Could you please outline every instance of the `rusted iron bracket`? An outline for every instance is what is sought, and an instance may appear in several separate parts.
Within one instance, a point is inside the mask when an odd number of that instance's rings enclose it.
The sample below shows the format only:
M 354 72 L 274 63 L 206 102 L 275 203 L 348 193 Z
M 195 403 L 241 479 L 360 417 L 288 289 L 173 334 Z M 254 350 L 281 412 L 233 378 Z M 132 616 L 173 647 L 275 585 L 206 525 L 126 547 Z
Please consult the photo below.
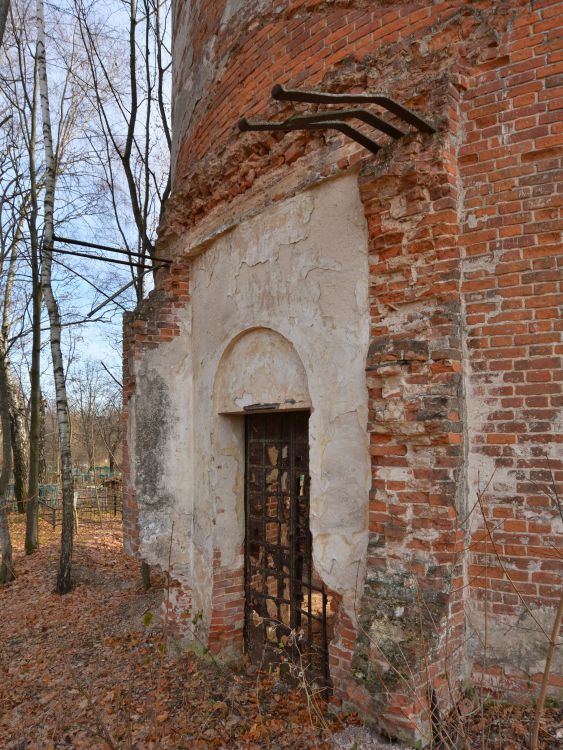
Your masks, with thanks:
M 241 131 L 277 131 L 288 132 L 296 130 L 335 129 L 346 135 L 373 153 L 377 153 L 381 147 L 377 142 L 343 120 L 356 119 L 393 138 L 397 139 L 404 135 L 404 131 L 386 121 L 364 108 L 353 108 L 295 115 L 281 122 L 263 121 L 250 121 L 244 117 L 239 120 L 238 126 Z M 277 83 L 272 90 L 272 97 L 277 100 L 323 104 L 375 104 L 385 109 L 421 132 L 428 133 L 437 132 L 435 127 L 412 111 L 387 96 L 376 94 L 337 94 L 314 91 L 286 89 Z

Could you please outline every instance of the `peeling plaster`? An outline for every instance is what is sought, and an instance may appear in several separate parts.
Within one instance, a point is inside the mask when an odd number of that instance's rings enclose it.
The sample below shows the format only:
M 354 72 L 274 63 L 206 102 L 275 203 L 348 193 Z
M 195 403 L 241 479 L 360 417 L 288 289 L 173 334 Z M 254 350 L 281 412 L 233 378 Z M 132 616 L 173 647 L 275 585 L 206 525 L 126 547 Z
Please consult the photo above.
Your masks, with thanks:
M 134 485 L 139 509 L 140 537 L 140 555 L 152 565 L 166 568 L 172 544 L 172 564 L 178 577 L 182 576 L 189 567 L 188 552 L 192 535 L 192 515 L 191 494 L 186 490 L 192 485 L 191 460 L 186 460 L 186 455 L 191 458 L 193 446 L 191 419 L 191 361 L 188 343 L 191 328 L 186 310 L 181 319 L 182 334 L 176 345 L 146 351 L 141 359 L 134 363 L 137 392 L 129 405 L 128 444 L 135 459 L 132 465 L 131 481 Z
M 159 402 L 162 413 L 156 470 L 159 477 L 158 497 L 165 510 L 155 516 L 148 507 L 141 507 L 141 554 L 151 562 L 165 566 L 171 526 L 174 520 L 173 562 L 191 588 L 194 611 L 202 611 L 204 627 L 210 620 L 213 550 L 220 550 L 222 567 L 241 567 L 244 532 L 244 407 L 259 402 L 284 404 L 281 408 L 310 408 L 311 526 L 315 567 L 327 585 L 343 596 L 344 606 L 352 617 L 357 588 L 362 586 L 368 537 L 368 503 L 370 480 L 367 426 L 368 404 L 365 365 L 369 342 L 367 231 L 355 174 L 350 174 L 278 203 L 220 237 L 193 260 L 191 302 L 184 314 L 181 336 L 144 354 L 137 366 L 136 380 L 142 386 L 132 406 L 133 422 L 148 411 L 144 389 L 148 377 L 165 385 L 166 400 Z M 143 460 L 138 443 L 131 448 Z M 139 475 L 132 477 L 138 489 Z

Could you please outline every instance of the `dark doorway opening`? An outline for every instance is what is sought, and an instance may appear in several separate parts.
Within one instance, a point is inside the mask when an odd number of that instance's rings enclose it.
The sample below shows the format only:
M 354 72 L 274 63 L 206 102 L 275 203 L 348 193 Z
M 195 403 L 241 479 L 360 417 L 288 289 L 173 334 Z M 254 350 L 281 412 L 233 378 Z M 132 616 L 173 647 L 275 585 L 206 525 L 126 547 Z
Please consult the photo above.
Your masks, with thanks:
M 287 663 L 291 674 L 293 664 L 309 678 L 323 684 L 329 685 L 328 644 L 332 636 L 333 618 L 330 599 L 320 578 L 315 572 L 312 557 L 312 540 L 309 524 L 309 412 L 287 412 L 274 414 L 255 414 L 246 417 L 245 515 L 245 649 L 252 662 L 265 665 Z

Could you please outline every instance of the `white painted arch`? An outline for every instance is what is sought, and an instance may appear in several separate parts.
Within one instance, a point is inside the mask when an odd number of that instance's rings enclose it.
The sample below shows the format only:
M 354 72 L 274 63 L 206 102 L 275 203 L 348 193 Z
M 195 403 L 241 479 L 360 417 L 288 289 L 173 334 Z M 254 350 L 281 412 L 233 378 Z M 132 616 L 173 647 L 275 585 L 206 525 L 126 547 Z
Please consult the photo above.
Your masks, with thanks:
M 301 360 L 291 342 L 279 333 L 269 328 L 253 328 L 242 333 L 231 342 L 221 358 L 215 382 L 214 394 L 216 402 L 216 411 L 220 414 L 239 414 L 258 409 L 263 410 L 297 410 L 310 409 L 311 405 L 305 369 Z

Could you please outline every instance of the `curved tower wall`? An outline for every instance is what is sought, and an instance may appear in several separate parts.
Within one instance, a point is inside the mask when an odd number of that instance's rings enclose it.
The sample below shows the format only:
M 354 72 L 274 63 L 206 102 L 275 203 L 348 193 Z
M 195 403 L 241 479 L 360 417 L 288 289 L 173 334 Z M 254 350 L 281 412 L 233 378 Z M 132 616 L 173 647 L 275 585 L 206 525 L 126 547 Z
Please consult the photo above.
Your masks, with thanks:
M 304 393 L 302 365 L 311 404 L 311 525 L 315 565 L 330 593 L 336 621 L 329 654 L 334 701 L 353 704 L 392 734 L 426 741 L 431 728 L 430 703 L 444 711 L 468 679 L 524 698 L 540 679 L 560 578 L 561 519 L 549 496 L 552 483 L 563 478 L 558 442 L 561 432 L 560 270 L 561 196 L 560 63 L 557 42 L 561 27 L 557 1 L 397 2 L 358 0 L 179 0 L 174 5 L 173 78 L 173 189 L 159 232 L 159 250 L 173 261 L 170 271 L 159 272 L 155 291 L 125 323 L 127 546 L 152 564 L 164 566 L 173 548 L 171 614 L 179 637 L 204 639 L 213 650 L 237 657 L 243 641 L 242 415 L 252 387 L 229 402 L 242 404 L 239 416 L 220 406 L 221 363 L 240 339 L 249 355 L 233 357 L 229 383 L 250 382 L 265 360 L 288 363 L 275 380 L 280 393 Z M 272 101 L 270 93 L 274 83 L 334 92 L 379 92 L 392 96 L 438 126 L 434 136 L 410 132 L 397 142 L 379 135 L 382 150 L 374 156 L 337 132 L 238 133 L 239 117 L 281 119 L 316 106 Z M 550 690 L 561 689 L 561 663 L 554 667 Z

